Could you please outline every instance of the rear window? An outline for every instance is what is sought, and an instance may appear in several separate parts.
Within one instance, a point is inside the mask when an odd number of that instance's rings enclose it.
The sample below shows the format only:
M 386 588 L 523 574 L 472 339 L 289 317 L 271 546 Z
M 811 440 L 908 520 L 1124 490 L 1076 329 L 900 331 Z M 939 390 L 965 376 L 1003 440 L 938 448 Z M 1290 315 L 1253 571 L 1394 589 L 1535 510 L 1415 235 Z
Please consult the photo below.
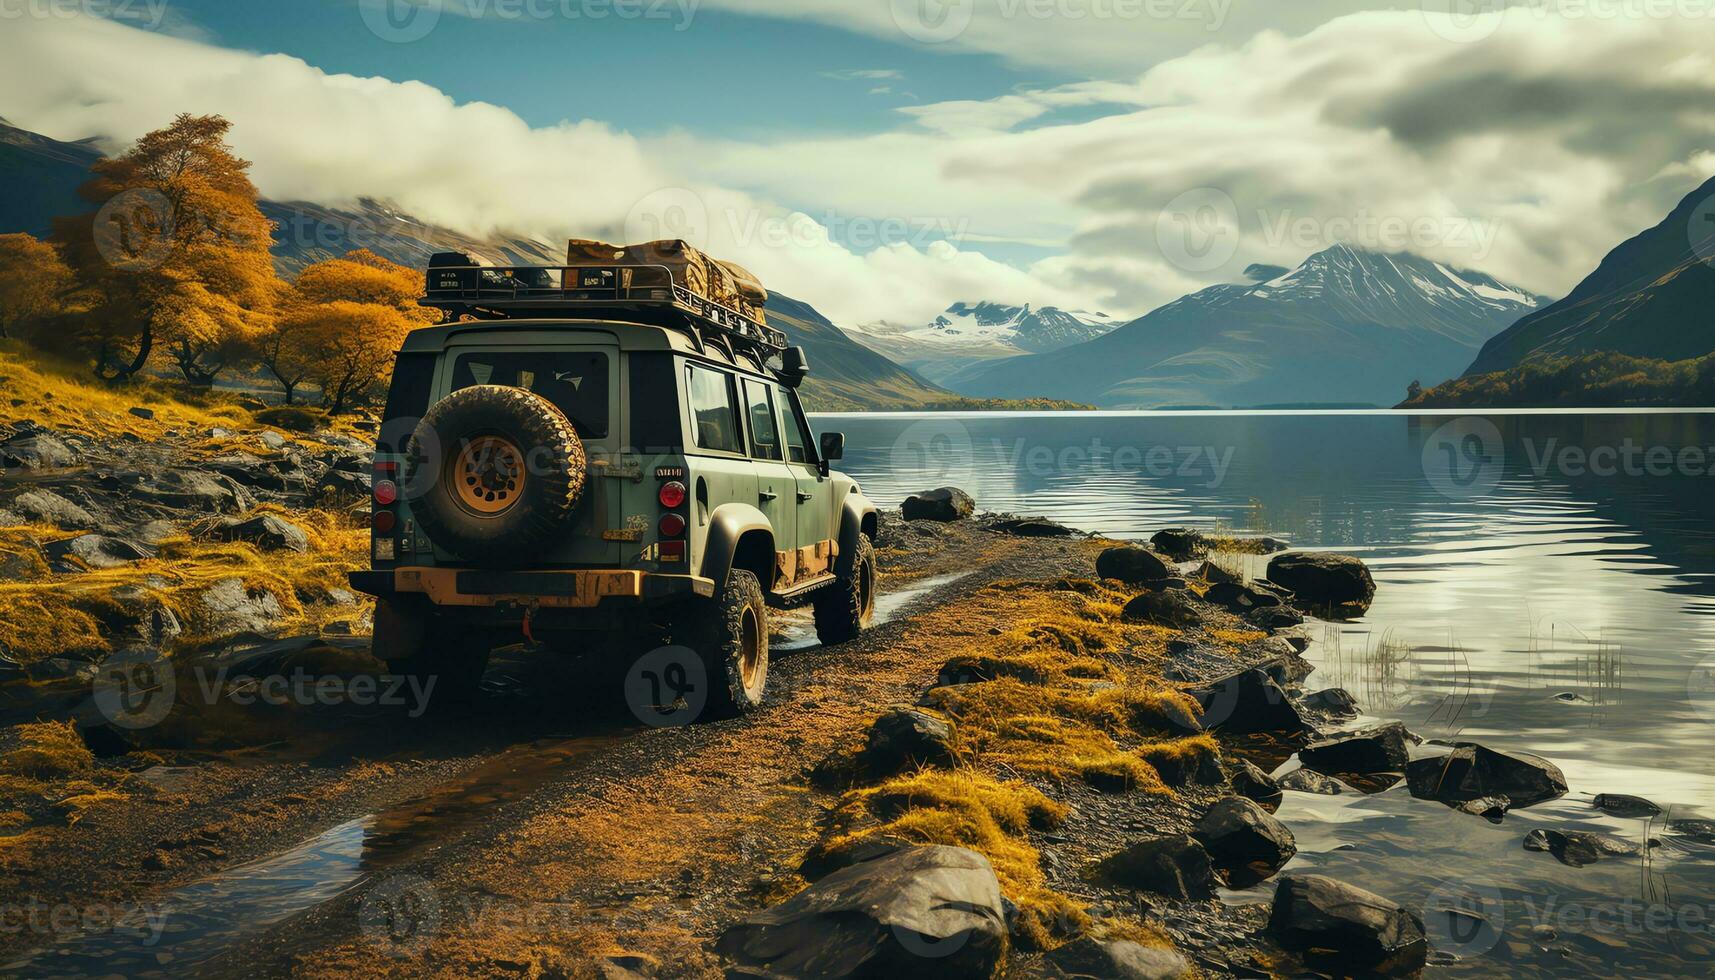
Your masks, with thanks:
M 603 438 L 608 435 L 610 414 L 608 360 L 606 353 L 590 351 L 560 351 L 556 352 L 486 352 L 461 354 L 455 363 L 452 388 L 456 390 L 477 385 L 498 385 L 525 388 L 547 399 L 567 415 L 581 438 Z

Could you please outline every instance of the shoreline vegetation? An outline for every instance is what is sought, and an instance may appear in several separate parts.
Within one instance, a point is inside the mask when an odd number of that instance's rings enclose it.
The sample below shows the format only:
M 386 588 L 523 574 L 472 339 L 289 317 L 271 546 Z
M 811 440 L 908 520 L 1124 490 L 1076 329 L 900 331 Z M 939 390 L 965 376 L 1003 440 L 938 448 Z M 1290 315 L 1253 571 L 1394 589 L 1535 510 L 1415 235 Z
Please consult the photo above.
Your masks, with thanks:
M 1398 405 L 1397 409 L 1442 408 L 1590 408 L 1641 407 L 1688 408 L 1715 405 L 1715 354 L 1675 362 L 1608 352 L 1569 357 L 1553 357 L 1527 363 L 1509 370 L 1455 379 L 1426 390 Z

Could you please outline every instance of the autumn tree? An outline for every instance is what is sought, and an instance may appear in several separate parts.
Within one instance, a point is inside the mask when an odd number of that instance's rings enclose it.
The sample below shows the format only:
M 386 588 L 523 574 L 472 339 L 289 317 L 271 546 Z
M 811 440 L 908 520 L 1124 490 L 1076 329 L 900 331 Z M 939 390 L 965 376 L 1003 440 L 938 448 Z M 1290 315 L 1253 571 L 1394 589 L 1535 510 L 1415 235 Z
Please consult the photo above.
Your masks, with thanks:
M 422 274 L 363 249 L 306 267 L 293 285 L 284 315 L 262 342 L 265 349 L 277 343 L 287 354 L 287 372 L 303 366 L 304 376 L 321 386 L 324 403 L 336 414 L 375 394 L 390 376 L 395 355 L 408 331 L 436 321 L 438 315 L 416 305 L 422 290 Z M 270 367 L 284 387 L 286 381 Z
M 56 230 L 68 262 L 92 301 L 78 331 L 93 352 L 98 376 L 125 379 L 144 369 L 157 346 L 165 348 L 188 381 L 205 384 L 240 357 L 246 345 L 268 326 L 279 289 L 270 254 L 272 224 L 258 209 L 258 192 L 248 175 L 249 163 L 237 157 L 225 141 L 231 123 L 220 117 L 182 114 L 168 127 L 146 134 L 127 153 L 98 161 L 79 195 L 100 208 L 93 214 L 57 221 Z
M 63 298 L 71 288 L 73 280 L 71 272 L 56 248 L 29 235 L 21 234 L 0 234 L 0 340 L 27 331 L 29 325 L 37 324 L 61 308 Z

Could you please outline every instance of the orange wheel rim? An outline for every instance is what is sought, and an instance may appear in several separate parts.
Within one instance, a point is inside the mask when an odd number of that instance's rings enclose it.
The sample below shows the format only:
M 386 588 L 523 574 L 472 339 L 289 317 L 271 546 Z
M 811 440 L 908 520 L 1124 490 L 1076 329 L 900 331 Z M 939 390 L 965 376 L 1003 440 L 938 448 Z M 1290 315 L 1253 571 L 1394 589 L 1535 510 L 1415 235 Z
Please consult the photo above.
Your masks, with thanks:
M 524 489 L 527 478 L 521 449 L 511 440 L 496 436 L 485 436 L 470 440 L 451 461 L 448 476 L 455 499 L 466 510 L 481 516 L 494 516 L 504 513 L 516 505 Z

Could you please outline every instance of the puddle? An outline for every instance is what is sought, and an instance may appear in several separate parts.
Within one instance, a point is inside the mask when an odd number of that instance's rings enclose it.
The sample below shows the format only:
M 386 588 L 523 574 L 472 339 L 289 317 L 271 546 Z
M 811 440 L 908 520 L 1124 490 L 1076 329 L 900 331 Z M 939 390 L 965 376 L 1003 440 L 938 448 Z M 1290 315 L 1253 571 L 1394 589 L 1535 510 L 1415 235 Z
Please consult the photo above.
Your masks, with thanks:
M 878 597 L 872 625 L 879 625 L 895 618 L 914 601 L 942 586 L 969 576 L 974 572 L 964 571 L 925 578 L 914 582 L 907 587 L 885 593 Z M 778 622 L 770 637 L 770 652 L 799 652 L 819 646 L 813 623 L 806 612 Z
M 386 810 L 342 823 L 280 854 L 216 874 L 149 901 L 105 931 L 90 933 L 0 967 L 7 974 L 53 977 L 178 975 L 225 952 L 233 943 L 337 897 L 362 883 L 371 875 L 425 849 L 454 839 L 460 831 L 492 816 L 492 807 L 524 796 L 572 764 L 620 741 L 623 731 L 603 735 L 546 741 L 512 748 L 458 780 Z

